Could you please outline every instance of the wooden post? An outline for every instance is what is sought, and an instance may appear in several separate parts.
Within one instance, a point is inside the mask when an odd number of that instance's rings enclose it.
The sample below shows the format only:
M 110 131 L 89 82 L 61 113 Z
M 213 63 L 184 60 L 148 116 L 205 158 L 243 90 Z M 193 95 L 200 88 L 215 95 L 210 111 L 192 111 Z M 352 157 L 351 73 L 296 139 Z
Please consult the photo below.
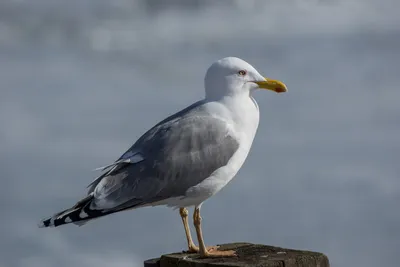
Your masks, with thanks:
M 329 260 L 324 254 L 316 252 L 295 250 L 271 246 L 247 243 L 234 243 L 221 245 L 220 246 L 219 250 L 235 250 L 237 254 L 237 257 L 222 258 L 200 258 L 198 254 L 182 252 L 163 255 L 159 258 L 148 260 L 144 262 L 144 267 L 234 267 L 317 267 L 329 267 Z

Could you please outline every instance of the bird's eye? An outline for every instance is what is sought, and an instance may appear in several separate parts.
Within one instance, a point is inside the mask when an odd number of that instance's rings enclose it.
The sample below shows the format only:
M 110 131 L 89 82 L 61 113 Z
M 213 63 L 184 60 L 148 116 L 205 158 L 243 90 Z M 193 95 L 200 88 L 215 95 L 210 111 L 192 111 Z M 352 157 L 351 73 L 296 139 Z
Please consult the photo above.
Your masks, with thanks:
M 248 73 L 244 70 L 240 70 L 238 73 L 239 75 L 244 76 Z

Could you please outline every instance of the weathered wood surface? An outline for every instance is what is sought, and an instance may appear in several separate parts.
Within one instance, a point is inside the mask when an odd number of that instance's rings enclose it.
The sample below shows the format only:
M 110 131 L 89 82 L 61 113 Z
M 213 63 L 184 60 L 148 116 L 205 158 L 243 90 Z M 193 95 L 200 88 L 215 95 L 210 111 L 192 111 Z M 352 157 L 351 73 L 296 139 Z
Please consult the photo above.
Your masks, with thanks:
M 189 253 L 183 252 L 164 255 L 159 258 L 148 260 L 144 262 L 144 267 L 221 267 L 225 266 L 250 267 L 329 267 L 329 260 L 324 254 L 316 252 L 295 250 L 271 246 L 247 243 L 234 243 L 221 245 L 220 246 L 219 250 L 235 250 L 237 254 L 237 257 L 222 258 L 201 258 L 195 253 Z

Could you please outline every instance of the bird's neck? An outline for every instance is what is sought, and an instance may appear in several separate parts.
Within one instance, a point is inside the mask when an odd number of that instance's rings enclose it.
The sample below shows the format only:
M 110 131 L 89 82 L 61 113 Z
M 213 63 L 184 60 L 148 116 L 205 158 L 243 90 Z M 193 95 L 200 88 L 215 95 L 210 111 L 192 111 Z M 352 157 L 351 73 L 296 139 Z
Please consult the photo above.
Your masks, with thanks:
M 259 121 L 259 111 L 257 103 L 251 95 L 247 94 L 242 94 L 240 95 L 226 96 L 219 101 L 219 102 L 223 103 L 226 108 L 229 109 L 231 116 L 232 120 L 238 128 L 238 130 L 248 131 L 248 135 L 249 133 L 253 138 L 255 134 L 258 127 Z
M 219 102 L 225 103 L 228 108 L 234 113 L 238 113 L 247 116 L 246 112 L 253 113 L 251 114 L 258 113 L 259 113 L 259 109 L 258 105 L 256 101 L 252 96 L 252 95 L 246 92 L 245 92 L 241 94 L 228 95 L 220 98 Z

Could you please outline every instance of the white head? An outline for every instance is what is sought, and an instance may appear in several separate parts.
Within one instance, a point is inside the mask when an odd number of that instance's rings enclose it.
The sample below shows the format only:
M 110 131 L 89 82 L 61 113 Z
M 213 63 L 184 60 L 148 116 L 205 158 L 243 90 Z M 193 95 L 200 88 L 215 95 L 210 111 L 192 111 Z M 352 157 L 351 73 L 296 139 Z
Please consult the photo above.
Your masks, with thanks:
M 282 82 L 263 77 L 255 68 L 243 60 L 235 57 L 227 57 L 214 62 L 208 69 L 205 78 L 205 86 L 206 98 L 219 98 L 230 95 L 231 96 L 239 94 L 245 94 L 250 95 L 251 92 L 257 89 L 268 89 L 279 93 L 288 91 L 286 87 Z

